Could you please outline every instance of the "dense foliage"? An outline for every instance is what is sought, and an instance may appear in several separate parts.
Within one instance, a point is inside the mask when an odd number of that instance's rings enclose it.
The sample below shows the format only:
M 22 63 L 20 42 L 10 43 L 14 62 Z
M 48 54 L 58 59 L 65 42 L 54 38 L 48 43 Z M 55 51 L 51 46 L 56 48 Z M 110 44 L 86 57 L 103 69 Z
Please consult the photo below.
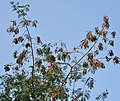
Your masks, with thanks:
M 27 17 L 27 13 L 29 10 L 30 5 L 21 5 L 18 3 L 11 2 L 12 10 L 18 14 L 18 20 L 12 20 L 10 25 L 7 31 L 12 36 L 13 44 L 19 47 L 13 53 L 13 57 L 16 62 L 9 63 L 3 66 L 7 74 L 0 76 L 1 81 L 0 88 L 1 88 L 0 93 L 0 101 L 54 101 L 58 100 L 63 101 L 87 101 L 90 97 L 90 93 L 94 86 L 94 78 L 88 77 L 90 73 L 95 73 L 96 70 L 103 69 L 105 68 L 105 63 L 110 61 L 115 64 L 119 64 L 120 60 L 118 56 L 115 56 L 113 50 L 111 49 L 114 45 L 114 41 L 116 33 L 115 31 L 109 32 L 108 30 L 110 26 L 109 21 L 109 17 L 104 15 L 102 25 L 100 30 L 97 26 L 94 31 L 89 31 L 86 33 L 86 37 L 82 40 L 78 46 L 73 48 L 73 50 L 68 50 L 66 45 L 63 41 L 52 43 L 47 43 L 42 42 L 40 36 L 32 37 L 32 34 L 30 30 L 33 30 L 33 28 L 37 28 L 37 20 L 31 20 Z M 100 99 L 104 100 L 108 94 L 107 90 L 95 98 L 100 101 Z M 79 83 L 81 86 L 77 87 L 75 83 Z M 101 58 L 100 54 L 103 54 Z

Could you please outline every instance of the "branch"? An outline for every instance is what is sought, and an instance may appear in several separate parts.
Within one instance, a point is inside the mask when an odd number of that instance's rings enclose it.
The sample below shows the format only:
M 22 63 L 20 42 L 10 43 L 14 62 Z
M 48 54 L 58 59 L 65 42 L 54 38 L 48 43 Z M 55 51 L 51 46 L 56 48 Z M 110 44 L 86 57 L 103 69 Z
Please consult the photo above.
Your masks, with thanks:
M 35 90 L 34 87 L 35 89 L 34 84 L 34 79 L 35 73 L 34 75 L 35 69 L 35 63 L 34 52 L 32 44 L 32 39 L 27 25 L 26 24 L 26 29 L 29 37 L 30 39 L 29 38 L 31 51 L 32 59 L 32 86 L 33 88 L 32 97 L 35 101 L 35 93 L 34 95 Z
M 70 70 L 63 83 L 64 83 L 67 84 L 65 83 L 71 73 L 73 68 L 86 56 L 93 48 L 96 44 L 100 36 L 100 34 L 97 39 L 93 45 L 91 47 L 79 60 L 72 66 Z
M 68 66 L 72 68 L 72 67 L 69 63 L 61 62 L 56 62 L 56 64 L 68 65 Z
M 58 87 L 58 91 L 59 91 L 61 87 L 65 85 L 67 82 L 66 82 L 74 67 L 87 55 L 93 48 L 96 44 L 100 36 L 99 34 L 97 39 L 91 47 L 79 60 L 72 66 L 70 66 L 71 68 L 65 79 L 63 80 L 62 85 Z M 53 96 L 55 98 L 58 94 L 59 96 L 59 92 L 57 93 Z

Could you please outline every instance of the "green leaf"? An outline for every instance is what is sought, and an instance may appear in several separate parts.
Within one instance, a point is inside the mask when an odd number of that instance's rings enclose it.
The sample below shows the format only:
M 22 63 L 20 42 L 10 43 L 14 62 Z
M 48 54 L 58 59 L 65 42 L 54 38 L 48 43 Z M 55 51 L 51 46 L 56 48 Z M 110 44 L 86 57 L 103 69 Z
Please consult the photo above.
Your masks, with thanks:
M 11 68 L 7 65 L 5 65 L 4 70 L 5 68 L 5 72 L 9 71 L 10 69 Z

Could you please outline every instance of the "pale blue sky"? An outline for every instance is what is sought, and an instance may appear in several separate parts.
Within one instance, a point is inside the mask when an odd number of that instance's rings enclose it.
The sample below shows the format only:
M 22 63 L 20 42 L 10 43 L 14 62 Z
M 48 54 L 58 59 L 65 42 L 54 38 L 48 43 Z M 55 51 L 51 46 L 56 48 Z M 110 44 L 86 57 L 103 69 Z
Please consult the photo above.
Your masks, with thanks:
M 115 43 L 115 47 L 114 49 L 116 54 L 120 56 L 120 48 L 119 50 L 120 44 L 120 14 L 119 12 L 120 8 L 120 0 L 68 0 L 19 0 L 15 0 L 13 1 L 18 1 L 22 4 L 26 4 L 27 3 L 31 5 L 29 15 L 30 18 L 38 20 L 39 24 L 38 28 L 34 34 L 39 34 L 44 41 L 47 42 L 52 42 L 62 40 L 67 43 L 67 44 L 70 49 L 74 47 L 75 46 L 79 45 L 80 40 L 83 39 L 86 34 L 84 33 L 88 30 L 93 30 L 97 26 L 101 27 L 102 19 L 103 15 L 108 15 L 110 18 L 110 31 L 116 30 L 117 34 L 117 35 Z M 95 74 L 96 75 L 90 75 L 93 76 L 96 80 L 95 87 L 92 91 L 91 95 L 92 97 L 89 101 L 93 101 L 93 98 L 98 94 L 106 89 L 108 89 L 109 93 L 110 93 L 106 101 L 119 101 L 120 99 L 120 78 L 119 80 L 120 72 L 120 65 L 118 65 L 114 66 L 111 62 L 110 64 L 106 64 L 106 69 L 102 70 L 98 70 Z M 13 46 L 11 42 L 11 38 L 6 31 L 7 28 L 10 24 L 10 20 L 17 18 L 16 14 L 12 12 L 9 2 L 9 0 L 1 0 L 0 3 L 1 4 L 0 9 L 1 14 L 0 15 L 0 68 L 1 66 L 0 71 L 1 75 L 4 72 L 2 68 L 4 64 L 11 62 L 12 57 L 11 59 L 12 54 Z

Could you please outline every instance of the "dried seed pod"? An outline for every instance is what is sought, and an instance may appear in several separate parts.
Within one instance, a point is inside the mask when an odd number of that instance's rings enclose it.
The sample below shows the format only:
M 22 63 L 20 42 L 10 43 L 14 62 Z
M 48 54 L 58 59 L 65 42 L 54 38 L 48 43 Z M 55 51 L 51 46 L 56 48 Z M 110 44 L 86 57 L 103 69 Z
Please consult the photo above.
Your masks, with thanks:
M 19 38 L 18 36 L 18 41 L 21 42 L 25 41 L 24 40 L 24 38 L 20 36 Z
M 84 46 L 85 50 L 88 46 L 88 40 L 84 40 L 81 45 L 81 48 L 83 48 Z
M 19 39 L 15 38 L 13 39 L 13 43 L 18 44 L 18 40 Z
M 88 56 L 88 60 L 93 60 L 93 53 L 89 53 Z
M 93 42 L 97 40 L 96 36 L 93 36 L 93 40 L 90 40 Z
M 92 41 L 93 40 L 93 36 L 91 32 L 88 32 L 87 36 L 86 36 L 88 40 Z
M 19 28 L 16 28 L 14 31 L 15 34 L 19 34 Z
M 109 29 L 109 25 L 110 27 L 109 22 L 106 22 L 106 26 L 105 24 L 106 29 Z
M 116 64 L 120 63 L 119 57 L 116 56 L 113 58 L 114 64 Z
M 30 25 L 30 22 L 32 21 L 24 19 L 22 22 L 24 27 L 25 26 L 28 25 L 26 26 Z
M 93 60 L 92 64 L 94 65 L 92 65 L 94 69 L 97 69 L 97 67 L 102 67 L 102 69 L 104 64 L 102 62 L 97 59 L 96 59 L 94 60 Z
M 102 23 L 102 29 L 103 31 L 105 27 L 105 23 Z
M 98 46 L 99 50 L 103 50 L 103 44 L 101 43 L 100 42 Z
M 109 18 L 108 16 L 104 16 L 103 19 L 104 22 L 108 22 Z
M 101 34 L 99 32 L 99 28 L 97 26 L 95 29 L 95 34 Z

